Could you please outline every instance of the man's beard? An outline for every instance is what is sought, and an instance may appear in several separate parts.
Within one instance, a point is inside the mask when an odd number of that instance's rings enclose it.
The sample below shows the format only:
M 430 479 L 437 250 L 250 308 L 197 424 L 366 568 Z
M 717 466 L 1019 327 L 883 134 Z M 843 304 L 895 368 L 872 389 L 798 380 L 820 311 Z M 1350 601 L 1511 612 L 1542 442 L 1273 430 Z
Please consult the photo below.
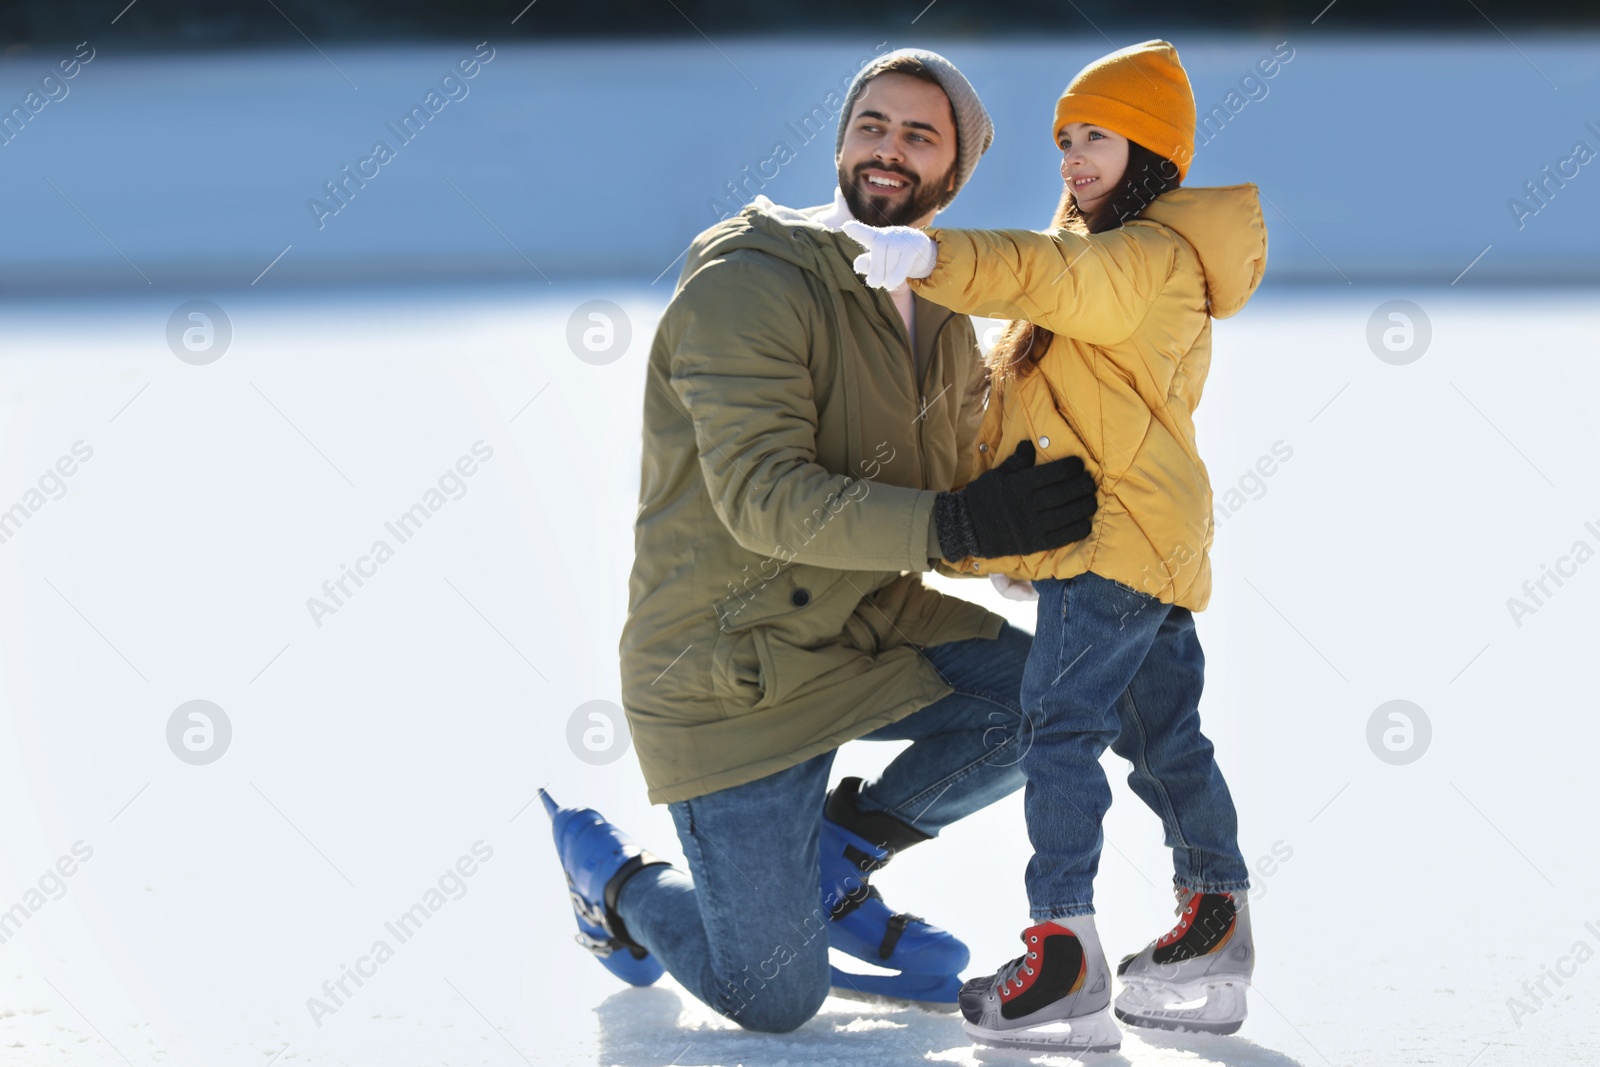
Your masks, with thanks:
M 936 210 L 943 196 L 954 166 L 935 183 L 924 185 L 919 176 L 903 168 L 870 163 L 856 167 L 855 181 L 846 176 L 842 170 L 839 175 L 840 186 L 848 207 L 857 220 L 875 227 L 909 225 Z M 863 192 L 861 174 L 864 169 L 874 169 L 894 174 L 910 182 L 910 192 L 896 203 L 891 203 L 889 197 Z

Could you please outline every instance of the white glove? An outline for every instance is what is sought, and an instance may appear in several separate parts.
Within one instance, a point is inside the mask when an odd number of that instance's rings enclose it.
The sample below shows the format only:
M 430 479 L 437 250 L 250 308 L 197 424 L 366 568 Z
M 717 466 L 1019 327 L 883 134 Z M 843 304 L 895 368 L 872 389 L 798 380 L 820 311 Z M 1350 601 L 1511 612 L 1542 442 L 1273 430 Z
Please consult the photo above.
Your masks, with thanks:
M 1019 601 L 1031 601 L 1038 600 L 1039 596 L 1030 580 L 1018 580 L 999 574 L 991 574 L 990 579 L 995 588 L 1004 598 Z
M 900 226 L 877 228 L 854 220 L 843 223 L 841 230 L 862 245 L 867 250 L 852 262 L 857 273 L 862 275 L 869 286 L 893 290 L 905 284 L 908 278 L 926 278 L 937 264 L 937 244 L 931 237 L 916 228 Z

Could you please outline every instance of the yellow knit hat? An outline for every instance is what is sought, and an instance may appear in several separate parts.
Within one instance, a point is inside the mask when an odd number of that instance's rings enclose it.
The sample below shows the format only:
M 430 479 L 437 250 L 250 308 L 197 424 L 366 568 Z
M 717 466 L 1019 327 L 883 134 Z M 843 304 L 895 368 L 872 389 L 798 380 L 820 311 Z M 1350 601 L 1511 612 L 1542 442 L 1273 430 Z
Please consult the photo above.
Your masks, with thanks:
M 1058 145 L 1060 131 L 1067 122 L 1081 122 L 1102 126 L 1171 160 L 1178 167 L 1180 180 L 1184 179 L 1193 156 L 1196 107 L 1190 82 L 1173 46 L 1162 40 L 1152 40 L 1114 52 L 1089 64 L 1075 76 L 1057 103 L 1051 141 Z

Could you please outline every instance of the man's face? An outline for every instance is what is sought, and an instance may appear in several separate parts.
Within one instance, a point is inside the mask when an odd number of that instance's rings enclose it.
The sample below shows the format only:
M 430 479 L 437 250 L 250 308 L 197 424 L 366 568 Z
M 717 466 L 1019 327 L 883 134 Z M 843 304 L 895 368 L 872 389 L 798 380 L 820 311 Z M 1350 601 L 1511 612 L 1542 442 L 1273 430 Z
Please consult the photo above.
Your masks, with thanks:
M 944 195 L 953 188 L 957 148 L 956 128 L 949 100 L 939 86 L 902 73 L 885 73 L 870 80 L 855 99 L 838 160 L 840 187 L 854 217 L 872 226 L 928 225 Z

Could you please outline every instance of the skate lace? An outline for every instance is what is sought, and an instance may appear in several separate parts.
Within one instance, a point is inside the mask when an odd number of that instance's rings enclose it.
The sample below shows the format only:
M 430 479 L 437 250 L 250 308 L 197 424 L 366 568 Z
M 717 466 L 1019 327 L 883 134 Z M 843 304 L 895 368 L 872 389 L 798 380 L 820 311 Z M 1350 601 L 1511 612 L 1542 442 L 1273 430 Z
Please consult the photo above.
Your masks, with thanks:
M 1178 917 L 1178 923 L 1158 940 L 1157 947 L 1164 947 L 1181 939 L 1188 931 L 1194 919 L 1195 904 L 1204 894 L 1179 887 L 1175 887 L 1174 892 L 1177 902 L 1174 912 Z M 1232 894 L 1222 894 L 1230 898 Z
M 1004 986 L 1015 981 L 1019 985 L 1021 984 L 1019 975 L 1029 957 L 1025 955 L 1011 960 L 1001 967 L 996 977 L 997 985 Z
M 1022 988 L 1025 982 L 1022 976 L 1025 972 L 1030 977 L 1036 973 L 1036 969 L 1030 962 L 1038 959 L 1038 948 L 1031 948 L 1026 953 L 1008 962 L 1000 968 L 995 977 L 996 988 L 1004 989 L 1009 985 L 1016 989 Z M 1020 935 L 1025 944 L 1036 946 L 1039 942 L 1039 936 L 1035 931 L 1029 930 Z
M 1159 938 L 1157 943 L 1160 948 L 1180 939 L 1187 931 L 1192 917 L 1194 893 L 1182 887 L 1174 887 L 1174 895 L 1177 902 L 1173 912 L 1178 918 L 1177 924 Z

